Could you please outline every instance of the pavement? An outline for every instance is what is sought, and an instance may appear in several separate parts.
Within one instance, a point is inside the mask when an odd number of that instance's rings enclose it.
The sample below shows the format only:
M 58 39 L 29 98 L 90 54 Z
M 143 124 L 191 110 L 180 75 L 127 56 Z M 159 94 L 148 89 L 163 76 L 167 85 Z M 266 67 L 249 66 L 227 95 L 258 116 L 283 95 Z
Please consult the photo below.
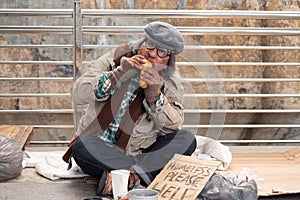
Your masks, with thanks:
M 21 175 L 13 179 L 8 180 L 4 182 L 0 182 L 0 200 L 82 200 L 86 198 L 92 198 L 96 197 L 96 181 L 89 180 L 88 183 L 85 178 L 60 179 L 53 181 L 42 176 L 36 172 L 35 168 L 23 168 Z M 66 149 L 66 147 L 30 147 L 26 147 L 26 151 L 31 151 L 35 152 L 44 151 L 61 151 Z
M 90 184 L 85 183 L 84 178 L 51 181 L 41 176 L 36 172 L 34 168 L 26 168 L 22 170 L 22 174 L 16 178 L 0 183 L 0 200 L 63 200 L 80 200 L 89 197 L 96 197 L 95 191 L 96 185 Z
M 96 190 L 96 184 L 91 182 L 87 183 L 84 178 L 68 179 L 61 179 L 54 181 L 48 179 L 40 175 L 36 172 L 34 168 L 26 168 L 22 171 L 21 175 L 13 179 L 4 182 L 0 182 L 0 200 L 82 200 L 86 198 L 91 198 L 97 197 L 95 192 Z M 296 194 L 282 195 L 267 197 L 259 197 L 259 200 L 300 200 L 300 193 Z M 110 198 L 103 198 L 106 199 L 112 199 Z M 232 150 L 235 151 L 235 149 Z
M 92 199 L 97 197 L 95 193 L 96 185 L 94 184 L 87 184 L 84 180 L 84 178 L 61 180 L 51 181 L 37 174 L 34 168 L 25 168 L 19 177 L 0 183 L 0 200 L 82 200 L 88 198 Z M 300 200 L 300 194 L 291 194 L 289 195 L 282 195 L 267 197 L 259 197 L 259 200 Z M 110 198 L 103 198 L 106 199 L 112 199 Z

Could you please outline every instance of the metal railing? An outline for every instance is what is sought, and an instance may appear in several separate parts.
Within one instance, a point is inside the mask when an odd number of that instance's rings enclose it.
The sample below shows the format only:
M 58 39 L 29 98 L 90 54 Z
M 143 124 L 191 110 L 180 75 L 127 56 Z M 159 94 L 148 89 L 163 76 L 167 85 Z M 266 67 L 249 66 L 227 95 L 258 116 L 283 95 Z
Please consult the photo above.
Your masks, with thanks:
M 300 12 L 296 11 L 253 11 L 189 10 L 119 10 L 112 9 L 98 10 L 82 9 L 80 1 L 75 1 L 74 9 L 0 9 L 0 17 L 58 17 L 73 18 L 73 24 L 60 26 L 0 26 L 0 35 L 7 34 L 66 34 L 73 38 L 73 44 L 44 44 L 40 45 L 24 44 L 14 44 L 0 45 L 0 48 L 62 48 L 71 49 L 74 55 L 72 61 L 64 60 L 59 61 L 7 60 L 1 60 L 0 65 L 30 64 L 61 65 L 73 65 L 73 77 L 0 77 L 0 81 L 73 81 L 76 76 L 76 69 L 83 61 L 83 55 L 86 50 L 100 47 L 103 49 L 111 49 L 119 44 L 87 44 L 82 41 L 85 35 L 113 34 L 142 34 L 143 30 L 143 25 L 137 26 L 128 25 L 120 26 L 116 25 L 112 26 L 102 25 L 86 25 L 84 19 L 90 19 L 107 17 L 116 18 L 152 18 L 150 19 L 172 18 L 221 19 L 260 19 L 300 20 Z M 300 28 L 256 27 L 208 27 L 178 26 L 178 28 L 183 35 L 229 35 L 282 36 L 300 36 Z M 208 109 L 185 109 L 185 114 L 213 114 L 217 113 L 240 114 L 254 114 L 261 113 L 272 114 L 293 113 L 300 114 L 300 109 Z M 196 45 L 186 45 L 185 49 L 198 50 L 196 49 L 215 50 L 287 50 L 298 51 L 300 46 L 256 46 Z M 300 82 L 299 76 L 295 78 L 185 78 L 185 82 L 214 82 L 219 81 L 232 83 L 233 82 L 251 82 L 255 83 L 278 82 Z M 193 129 L 204 128 L 299 128 L 300 124 L 283 124 L 185 124 L 184 127 Z M 300 94 L 201 94 L 203 93 L 192 94 L 186 93 L 185 97 L 193 98 L 218 97 L 229 98 L 227 97 L 250 98 L 266 97 L 277 98 L 289 98 L 287 97 L 299 98 Z M 219 62 L 217 61 L 212 63 L 217 66 L 300 66 L 300 62 Z M 73 114 L 74 110 L 69 108 L 65 109 L 60 109 L 4 110 L 0 110 L 0 117 L 8 113 L 13 114 L 35 113 L 44 114 Z M 15 97 L 70 97 L 71 93 L 19 93 L 1 93 L 0 98 Z M 300 143 L 300 139 L 295 140 L 223 140 L 223 142 L 230 143 Z M 34 122 L 30 125 L 37 129 L 74 129 L 75 124 L 59 124 L 55 125 L 41 124 L 34 124 Z M 177 66 L 195 65 L 207 65 L 207 62 L 178 62 Z M 37 144 L 43 143 L 62 144 L 67 143 L 67 141 L 31 141 Z
M 71 60 L 1 60 L 0 65 L 44 65 L 48 66 L 51 65 L 68 65 L 73 67 L 73 73 L 72 77 L 0 77 L 0 81 L 4 82 L 19 81 L 23 82 L 30 81 L 43 82 L 50 81 L 57 82 L 64 81 L 72 83 L 74 80 L 76 68 L 75 59 Z M 4 25 L 0 26 L 0 35 L 5 35 L 16 34 L 21 35 L 32 34 L 36 35 L 41 34 L 49 34 L 54 35 L 63 34 L 69 36 L 70 40 L 74 40 L 74 24 L 73 23 L 63 26 L 28 26 L 22 25 L 18 26 L 12 25 Z M 74 16 L 75 8 L 73 9 L 0 9 L 0 17 L 8 17 L 29 18 L 36 17 L 40 18 L 51 17 L 68 18 L 71 20 L 75 18 Z M 70 108 L 50 109 L 22 109 L 16 110 L 8 109 L 0 110 L 0 118 L 4 117 L 4 115 L 12 114 L 17 116 L 26 115 L 30 116 L 36 114 L 42 115 L 45 114 L 66 114 L 73 115 L 74 109 Z M 75 58 L 76 52 L 76 47 L 74 42 L 66 44 L 5 44 L 0 45 L 0 48 L 4 48 L 13 49 L 17 48 L 24 49 L 37 49 L 41 48 L 46 49 L 68 49 L 72 51 Z M 54 97 L 58 98 L 62 97 L 66 97 L 70 99 L 71 95 L 70 92 L 64 93 L 22 93 L 22 91 L 18 91 L 17 93 L 1 93 L 0 97 L 5 98 L 43 97 L 45 98 Z M 36 121 L 33 121 L 29 124 L 23 124 L 25 125 L 29 125 L 38 130 L 45 130 L 45 134 L 48 129 L 69 129 L 74 130 L 74 124 L 66 124 L 65 126 L 63 121 L 59 124 L 55 125 L 41 124 L 36 124 Z M 33 143 L 40 143 L 40 142 L 57 144 L 62 143 L 67 143 L 67 141 L 62 142 L 54 141 L 33 141 Z

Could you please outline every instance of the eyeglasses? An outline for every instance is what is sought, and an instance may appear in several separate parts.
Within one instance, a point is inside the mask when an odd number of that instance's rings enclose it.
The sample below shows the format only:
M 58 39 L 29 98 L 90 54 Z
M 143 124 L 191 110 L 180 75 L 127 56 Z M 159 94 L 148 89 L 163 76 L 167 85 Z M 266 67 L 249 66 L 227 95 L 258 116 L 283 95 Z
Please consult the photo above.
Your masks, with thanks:
M 157 46 L 154 43 L 148 40 L 145 40 L 145 47 L 149 50 L 154 50 L 152 49 L 157 48 L 157 49 L 157 54 L 160 58 L 164 58 L 170 55 L 171 53 L 171 51 L 166 49 L 160 48 L 155 47 Z

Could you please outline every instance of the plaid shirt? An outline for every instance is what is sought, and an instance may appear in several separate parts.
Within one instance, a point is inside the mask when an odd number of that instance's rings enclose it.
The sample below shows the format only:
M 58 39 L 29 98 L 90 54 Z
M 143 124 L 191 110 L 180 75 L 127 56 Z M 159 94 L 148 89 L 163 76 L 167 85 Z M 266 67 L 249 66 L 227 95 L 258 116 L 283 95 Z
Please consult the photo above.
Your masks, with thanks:
M 114 143 L 116 142 L 115 136 L 119 127 L 122 118 L 127 110 L 128 110 L 129 106 L 133 101 L 136 97 L 138 92 L 139 86 L 139 81 L 138 77 L 135 77 L 131 79 L 131 80 L 122 100 L 121 103 L 120 107 L 112 122 L 103 130 L 98 134 L 98 137 L 105 141 L 111 142 Z M 112 95 L 115 93 L 115 89 L 107 90 L 111 87 L 111 82 L 107 75 L 108 75 L 108 72 L 104 72 L 99 76 L 98 81 L 98 85 L 94 92 L 97 99 L 103 98 L 103 97 L 107 96 Z M 161 93 L 160 95 L 156 102 L 156 107 L 159 107 L 163 105 L 163 97 Z M 153 112 L 149 106 L 144 98 L 143 103 L 143 104 L 147 112 Z

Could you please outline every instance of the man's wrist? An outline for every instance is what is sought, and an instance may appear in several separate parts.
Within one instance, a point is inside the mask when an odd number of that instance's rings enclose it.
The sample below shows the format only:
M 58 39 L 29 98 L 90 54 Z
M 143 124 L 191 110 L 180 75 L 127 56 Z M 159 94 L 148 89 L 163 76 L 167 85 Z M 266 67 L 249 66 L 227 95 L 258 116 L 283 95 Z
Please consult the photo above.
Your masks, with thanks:
M 145 95 L 147 102 L 149 102 L 151 104 L 155 103 L 159 96 L 161 92 L 161 85 L 157 84 L 158 85 L 149 85 L 145 91 Z

